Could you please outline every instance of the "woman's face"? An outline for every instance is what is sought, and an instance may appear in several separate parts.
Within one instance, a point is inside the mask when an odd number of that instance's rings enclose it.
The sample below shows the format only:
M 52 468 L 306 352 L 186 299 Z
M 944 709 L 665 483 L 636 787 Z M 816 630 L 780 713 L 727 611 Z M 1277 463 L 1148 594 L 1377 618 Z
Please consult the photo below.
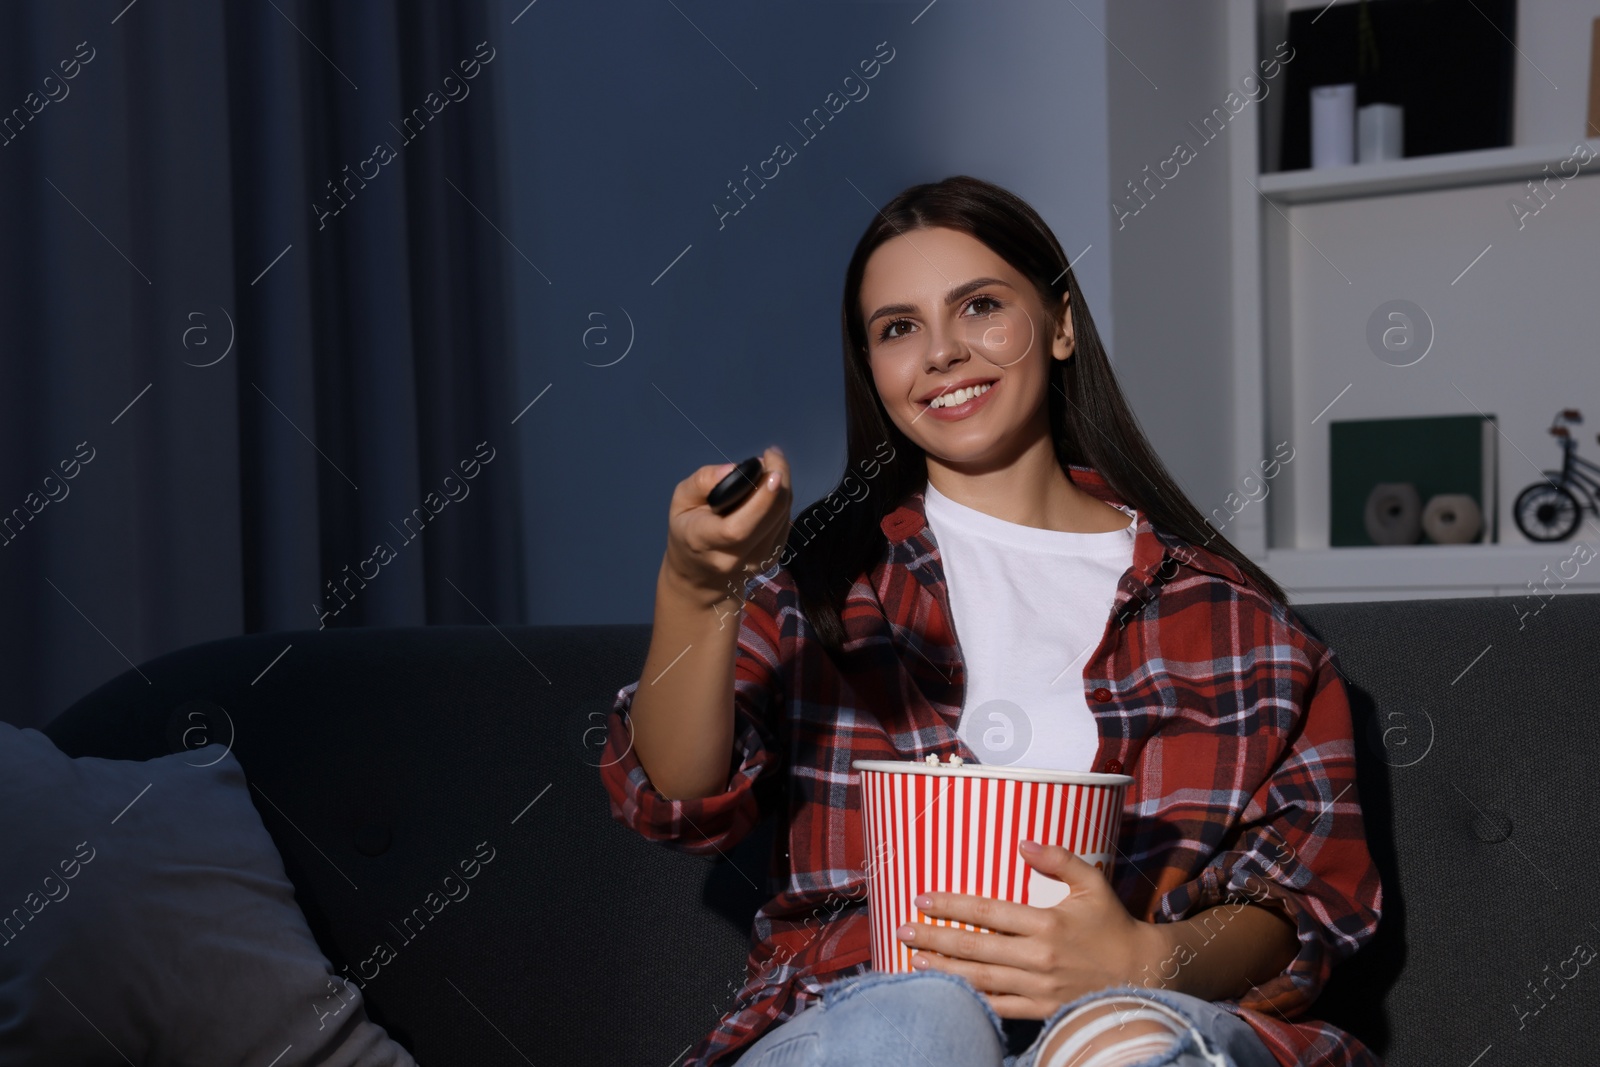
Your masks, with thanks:
M 1032 284 L 983 243 L 964 232 L 938 227 L 907 231 L 881 244 L 867 260 L 860 293 L 872 378 L 892 422 L 933 459 L 953 467 L 985 468 L 1004 465 L 1048 433 L 1047 395 L 1051 359 L 1066 359 L 1073 350 L 1070 317 L 1063 312 L 1061 329 L 1052 333 L 1044 307 Z M 983 393 L 967 400 L 962 389 L 977 382 Z

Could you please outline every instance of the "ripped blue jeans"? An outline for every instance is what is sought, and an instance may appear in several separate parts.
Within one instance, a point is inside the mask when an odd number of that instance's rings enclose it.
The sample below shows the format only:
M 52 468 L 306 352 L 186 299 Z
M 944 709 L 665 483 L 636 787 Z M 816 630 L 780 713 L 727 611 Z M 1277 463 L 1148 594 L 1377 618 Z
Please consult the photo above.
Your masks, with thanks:
M 822 997 L 766 1032 L 737 1059 L 738 1067 L 849 1067 L 895 1063 L 926 1067 L 1083 1067 L 1114 1064 L 1122 1067 L 1279 1067 L 1251 1026 L 1218 1004 L 1173 991 L 1121 986 L 1090 993 L 1058 1007 L 1040 1026 L 1032 1044 L 1018 1053 L 1007 1052 L 1007 1035 L 1001 1019 L 968 979 L 947 972 L 929 971 L 895 973 L 869 972 L 823 985 Z M 1074 1030 L 1082 1037 L 1052 1051 L 1051 1063 L 1037 1062 L 1056 1022 L 1076 1012 L 1080 1024 Z M 1169 1032 L 1162 1035 L 1133 1033 L 1124 1040 L 1116 1037 L 1119 1021 L 1133 1018 L 1166 1022 Z M 1085 1052 L 1081 1046 L 1099 1034 L 1100 1051 Z

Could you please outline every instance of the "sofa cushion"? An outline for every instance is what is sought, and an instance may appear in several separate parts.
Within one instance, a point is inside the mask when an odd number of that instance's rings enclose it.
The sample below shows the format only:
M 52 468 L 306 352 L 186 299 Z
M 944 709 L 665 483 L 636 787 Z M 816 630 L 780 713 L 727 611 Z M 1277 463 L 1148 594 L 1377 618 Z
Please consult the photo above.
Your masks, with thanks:
M 78 1064 L 314 1063 L 347 1067 L 413 1067 L 413 1058 L 366 1017 L 359 988 L 335 974 L 312 938 L 281 860 L 254 807 L 242 768 L 221 743 L 144 762 L 66 757 L 42 732 L 0 725 L 0 977 L 0 1064 L 43 1063 Z
M 504 627 L 450 625 L 253 634 L 192 646 L 141 664 L 61 714 L 44 732 L 72 754 L 149 759 L 209 740 L 230 741 L 314 935 L 336 971 L 360 985 L 368 1015 L 424 1064 L 669 1063 L 715 1025 L 743 981 L 752 915 L 766 893 L 773 835 L 768 825 L 715 861 L 646 842 L 611 818 L 599 773 L 601 724 L 620 685 L 637 677 L 648 641 L 648 625 Z M 494 857 L 469 881 L 460 865 L 481 855 Z M 447 903 L 436 916 L 424 907 L 434 891 Z

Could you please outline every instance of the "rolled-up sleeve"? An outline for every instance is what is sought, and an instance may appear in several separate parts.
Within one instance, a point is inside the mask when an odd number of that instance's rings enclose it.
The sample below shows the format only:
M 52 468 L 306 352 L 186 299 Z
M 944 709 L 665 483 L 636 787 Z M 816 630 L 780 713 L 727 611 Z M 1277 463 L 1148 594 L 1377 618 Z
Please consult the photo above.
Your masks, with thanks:
M 1348 694 L 1329 650 L 1313 645 L 1308 651 L 1315 665 L 1308 684 L 1296 695 L 1304 713 L 1275 767 L 1250 797 L 1226 849 L 1215 854 L 1195 878 L 1167 892 L 1159 909 L 1170 922 L 1188 918 L 1217 905 L 1251 903 L 1277 911 L 1295 926 L 1300 951 L 1283 971 L 1237 998 L 1239 1006 L 1289 1018 L 1305 1012 L 1320 995 L 1335 964 L 1354 953 L 1375 935 L 1382 910 L 1382 885 L 1367 845 L 1356 780 L 1355 751 Z
M 633 748 L 630 709 L 643 677 L 620 689 L 606 721 L 607 733 L 599 767 L 613 817 L 646 838 L 692 854 L 711 854 L 732 848 L 770 813 L 770 779 L 780 775 L 786 756 L 775 721 L 782 708 L 781 646 L 777 592 L 769 579 L 757 577 L 754 593 L 742 605 L 734 671 L 734 736 L 727 786 L 720 792 L 703 798 L 671 799 L 656 790 Z

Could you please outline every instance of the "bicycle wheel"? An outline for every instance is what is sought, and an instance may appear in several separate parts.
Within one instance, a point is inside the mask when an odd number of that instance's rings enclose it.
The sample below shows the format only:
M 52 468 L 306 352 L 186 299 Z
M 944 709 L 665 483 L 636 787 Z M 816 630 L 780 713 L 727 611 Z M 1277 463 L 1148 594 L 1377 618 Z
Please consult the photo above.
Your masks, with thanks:
M 1528 486 L 1521 492 L 1514 503 L 1513 516 L 1517 526 L 1529 540 L 1543 542 L 1560 541 L 1572 534 L 1579 522 L 1580 508 L 1577 500 L 1569 490 L 1562 486 L 1547 481 Z

